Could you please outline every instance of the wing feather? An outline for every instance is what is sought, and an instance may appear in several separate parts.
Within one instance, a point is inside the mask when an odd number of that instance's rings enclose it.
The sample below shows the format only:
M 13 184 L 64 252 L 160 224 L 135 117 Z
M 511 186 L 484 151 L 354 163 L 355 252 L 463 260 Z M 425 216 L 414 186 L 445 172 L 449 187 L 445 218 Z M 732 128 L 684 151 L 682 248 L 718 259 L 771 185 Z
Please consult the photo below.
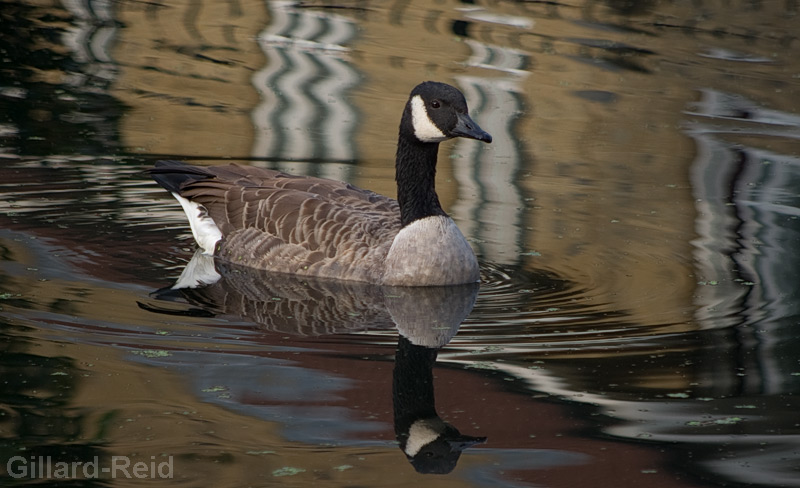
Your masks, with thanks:
M 383 261 L 400 226 L 399 209 L 396 200 L 344 183 L 320 178 L 291 175 L 268 169 L 232 165 L 220 167 L 201 168 L 213 177 L 192 180 L 182 186 L 180 195 L 204 206 L 224 235 L 219 254 L 239 264 L 275 271 L 377 282 Z

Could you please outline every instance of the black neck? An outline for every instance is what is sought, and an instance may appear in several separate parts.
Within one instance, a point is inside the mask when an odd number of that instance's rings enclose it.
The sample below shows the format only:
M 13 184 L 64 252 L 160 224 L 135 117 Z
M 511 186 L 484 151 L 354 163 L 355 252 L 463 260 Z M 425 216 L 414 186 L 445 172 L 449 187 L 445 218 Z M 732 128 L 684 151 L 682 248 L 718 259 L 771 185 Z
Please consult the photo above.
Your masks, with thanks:
M 405 226 L 418 219 L 439 215 L 446 215 L 439 202 L 435 189 L 435 177 L 439 143 L 423 143 L 413 137 L 406 136 L 401 133 L 398 143 L 396 158 L 396 171 L 397 193 L 401 214 L 401 225 Z

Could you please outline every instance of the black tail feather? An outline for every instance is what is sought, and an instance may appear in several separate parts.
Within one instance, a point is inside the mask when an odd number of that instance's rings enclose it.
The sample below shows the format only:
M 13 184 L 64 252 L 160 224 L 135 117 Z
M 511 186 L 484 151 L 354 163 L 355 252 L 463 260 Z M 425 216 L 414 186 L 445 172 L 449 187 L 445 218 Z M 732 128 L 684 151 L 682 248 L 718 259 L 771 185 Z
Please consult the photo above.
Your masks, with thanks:
M 179 161 L 171 160 L 161 160 L 156 162 L 155 166 L 149 170 L 150 174 L 157 183 L 167 190 L 174 193 L 180 193 L 181 189 L 187 184 L 196 181 L 215 177 L 215 175 L 203 168 L 189 165 Z

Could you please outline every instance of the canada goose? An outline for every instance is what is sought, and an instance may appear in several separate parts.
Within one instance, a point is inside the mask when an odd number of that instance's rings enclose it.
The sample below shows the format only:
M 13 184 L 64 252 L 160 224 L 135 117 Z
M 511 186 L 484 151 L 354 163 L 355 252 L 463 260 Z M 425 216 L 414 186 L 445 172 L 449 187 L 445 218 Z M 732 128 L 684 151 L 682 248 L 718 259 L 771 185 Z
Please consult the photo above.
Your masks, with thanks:
M 204 252 L 238 264 L 272 271 L 366 282 L 392 286 L 423 286 L 461 284 L 479 281 L 479 269 L 475 255 L 461 232 L 441 207 L 435 189 L 435 175 L 439 142 L 460 136 L 491 143 L 492 138 L 469 117 L 467 104 L 462 93 L 450 85 L 429 81 L 420 84 L 412 90 L 401 119 L 396 157 L 397 200 L 333 180 L 284 174 L 278 171 L 239 166 L 197 167 L 174 161 L 160 161 L 150 171 L 155 180 L 174 195 L 186 212 L 195 239 Z

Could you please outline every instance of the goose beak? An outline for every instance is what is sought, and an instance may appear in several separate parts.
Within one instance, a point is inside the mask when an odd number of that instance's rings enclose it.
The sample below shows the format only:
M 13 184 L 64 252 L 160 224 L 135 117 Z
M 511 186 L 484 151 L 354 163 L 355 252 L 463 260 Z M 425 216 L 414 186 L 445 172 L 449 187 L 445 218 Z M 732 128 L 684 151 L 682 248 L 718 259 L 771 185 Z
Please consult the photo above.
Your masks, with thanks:
M 492 136 L 483 130 L 466 114 L 458 114 L 456 125 L 452 131 L 452 134 L 457 137 L 462 137 L 479 140 L 488 143 L 492 143 Z

